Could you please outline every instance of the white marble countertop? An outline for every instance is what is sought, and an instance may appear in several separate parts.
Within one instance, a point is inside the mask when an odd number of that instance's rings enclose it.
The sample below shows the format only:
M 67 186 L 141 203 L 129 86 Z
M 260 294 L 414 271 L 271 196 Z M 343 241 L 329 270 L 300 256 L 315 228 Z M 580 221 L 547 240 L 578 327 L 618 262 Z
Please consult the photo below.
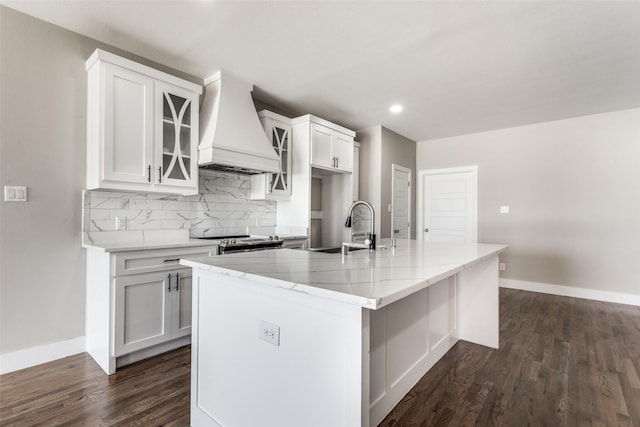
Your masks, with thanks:
M 378 309 L 439 281 L 506 249 L 507 245 L 442 243 L 411 240 L 398 240 L 397 247 L 372 251 L 364 250 L 354 251 L 346 255 L 285 249 L 240 253 L 211 257 L 181 260 L 181 264 L 203 270 L 306 293 L 360 306 L 370 309 Z M 390 241 L 381 241 L 382 246 Z
M 206 246 L 215 246 L 219 242 L 214 240 L 192 239 L 184 239 L 179 240 L 170 240 L 117 242 L 89 243 L 83 243 L 81 247 L 106 252 L 123 252 L 145 250 L 166 249 L 184 248 Z
M 184 238 L 181 239 L 145 240 L 121 240 L 98 242 L 83 242 L 82 247 L 89 249 L 97 250 L 105 252 L 121 252 L 145 250 L 182 248 L 210 246 L 216 245 L 220 242 L 219 240 L 191 238 Z M 289 240 L 306 239 L 308 236 L 297 236 L 284 235 L 278 237 L 282 240 Z M 251 236 L 254 237 L 262 237 L 260 236 Z

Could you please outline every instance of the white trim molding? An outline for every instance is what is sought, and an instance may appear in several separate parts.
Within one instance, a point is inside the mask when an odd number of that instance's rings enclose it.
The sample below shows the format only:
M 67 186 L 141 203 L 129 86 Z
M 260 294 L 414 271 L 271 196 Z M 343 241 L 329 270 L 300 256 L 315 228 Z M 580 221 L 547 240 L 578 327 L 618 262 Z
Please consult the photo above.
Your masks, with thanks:
M 524 281 L 512 279 L 499 279 L 499 286 L 505 288 L 521 290 L 563 296 L 615 303 L 638 306 L 640 306 L 640 295 L 629 294 L 599 290 L 551 284 L 535 282 Z
M 0 375 L 48 362 L 73 355 L 81 353 L 85 351 L 85 336 L 79 337 L 39 346 L 4 354 L 0 354 Z

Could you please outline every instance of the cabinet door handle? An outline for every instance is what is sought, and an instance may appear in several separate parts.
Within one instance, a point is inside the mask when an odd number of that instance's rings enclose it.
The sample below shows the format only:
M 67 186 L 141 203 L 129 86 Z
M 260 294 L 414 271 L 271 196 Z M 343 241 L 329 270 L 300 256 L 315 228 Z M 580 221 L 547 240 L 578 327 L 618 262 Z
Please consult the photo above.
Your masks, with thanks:
M 171 273 L 169 273 L 168 276 L 168 292 L 171 292 Z
M 336 168 L 339 168 L 339 157 L 336 157 Z
M 151 180 L 151 165 L 148 165 L 148 181 L 150 184 Z
M 179 291 L 179 273 L 176 273 L 176 291 Z
M 159 170 L 158 184 L 159 183 L 163 182 L 161 181 L 162 177 L 162 166 L 159 166 L 158 170 Z
M 166 263 L 173 262 L 177 262 L 181 259 L 178 258 L 176 259 L 166 259 L 162 262 Z

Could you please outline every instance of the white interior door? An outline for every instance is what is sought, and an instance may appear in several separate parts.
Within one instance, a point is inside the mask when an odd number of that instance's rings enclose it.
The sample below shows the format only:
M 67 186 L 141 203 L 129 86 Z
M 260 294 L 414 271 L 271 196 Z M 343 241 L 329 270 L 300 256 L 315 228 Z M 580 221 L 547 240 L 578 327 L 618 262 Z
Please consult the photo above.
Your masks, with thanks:
M 394 164 L 392 166 L 392 201 L 391 224 L 392 225 L 391 236 L 397 238 L 408 239 L 410 235 L 410 207 L 411 199 L 410 195 L 411 175 L 411 169 Z
M 473 243 L 477 242 L 477 166 L 420 171 L 418 186 L 418 227 L 417 238 L 432 241 L 468 242 Z

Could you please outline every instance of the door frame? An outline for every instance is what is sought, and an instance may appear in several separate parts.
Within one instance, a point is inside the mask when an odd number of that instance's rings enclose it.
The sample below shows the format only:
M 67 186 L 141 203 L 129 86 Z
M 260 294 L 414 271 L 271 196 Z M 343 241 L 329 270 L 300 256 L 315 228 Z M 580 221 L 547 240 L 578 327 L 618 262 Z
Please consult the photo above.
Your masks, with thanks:
M 394 219 L 395 208 L 394 204 L 395 184 L 395 179 L 394 172 L 397 170 L 408 173 L 408 183 L 409 181 L 407 203 L 408 201 L 407 211 L 408 215 L 407 236 L 408 239 L 411 239 L 411 225 L 412 221 L 411 212 L 411 206 L 412 200 L 411 196 L 412 182 L 412 169 L 393 163 L 391 166 L 391 202 L 390 235 L 393 239 L 394 235 Z
M 417 217 L 416 240 L 422 240 L 424 227 L 423 220 L 424 214 L 423 210 L 424 198 L 423 194 L 424 190 L 423 186 L 424 178 L 429 175 L 437 175 L 459 173 L 470 172 L 472 177 L 472 184 L 471 189 L 473 190 L 472 194 L 471 213 L 472 220 L 471 225 L 471 231 L 472 241 L 469 243 L 477 243 L 478 239 L 478 165 L 472 166 L 424 170 L 418 170 L 417 199 Z

